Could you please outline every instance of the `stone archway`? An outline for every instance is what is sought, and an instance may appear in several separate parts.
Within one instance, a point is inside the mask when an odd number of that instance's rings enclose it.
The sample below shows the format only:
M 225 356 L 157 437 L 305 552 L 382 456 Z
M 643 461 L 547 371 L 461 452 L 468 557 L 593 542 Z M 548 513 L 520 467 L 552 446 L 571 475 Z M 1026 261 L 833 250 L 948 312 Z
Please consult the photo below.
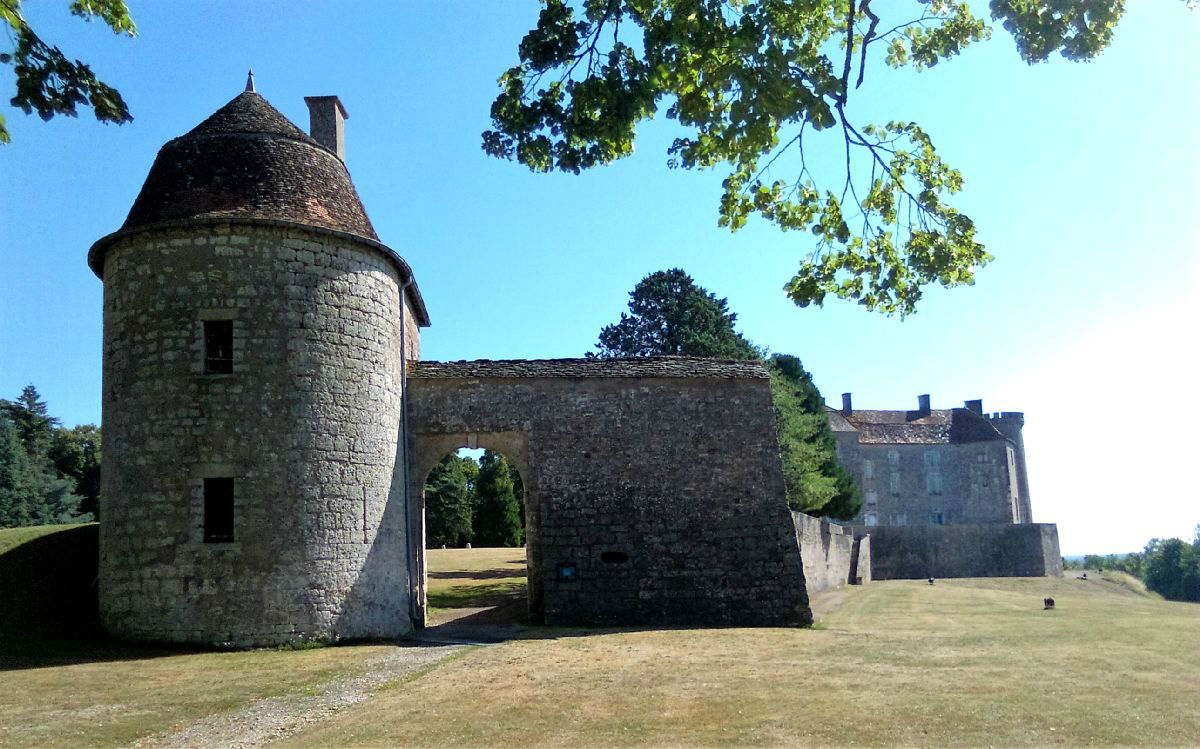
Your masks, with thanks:
M 529 586 L 532 621 L 555 625 L 785 625 L 811 622 L 795 528 L 786 502 L 768 375 L 760 363 L 666 357 L 616 360 L 580 359 L 412 363 L 407 378 L 410 497 L 419 497 L 426 474 L 442 456 L 461 447 L 488 447 L 514 460 L 526 486 Z M 410 502 L 412 538 L 424 538 L 421 502 Z M 414 619 L 425 621 L 424 582 L 414 594 Z M 425 581 L 424 553 L 417 554 L 413 579 Z
M 515 431 L 475 432 L 435 432 L 414 431 L 411 437 L 412 447 L 410 496 L 417 498 L 412 504 L 413 517 L 409 520 L 415 538 L 421 542 L 410 544 L 415 555 L 414 572 L 418 582 L 413 611 L 414 623 L 424 623 L 427 618 L 427 572 L 424 486 L 427 478 L 434 467 L 442 458 L 462 448 L 491 450 L 502 455 L 516 467 L 521 477 L 524 495 L 526 567 L 530 622 L 539 623 L 543 621 L 540 541 L 539 536 L 539 505 L 536 481 L 530 467 L 527 434 Z

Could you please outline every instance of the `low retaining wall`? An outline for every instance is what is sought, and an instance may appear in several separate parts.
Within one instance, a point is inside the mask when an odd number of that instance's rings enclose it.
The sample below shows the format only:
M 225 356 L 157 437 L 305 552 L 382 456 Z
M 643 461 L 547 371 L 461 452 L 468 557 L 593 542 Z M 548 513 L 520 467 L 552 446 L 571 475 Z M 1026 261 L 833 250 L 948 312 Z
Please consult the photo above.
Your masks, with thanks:
M 1062 564 L 1056 524 L 986 525 L 876 526 L 854 526 L 855 535 L 870 533 L 871 547 L 871 573 L 874 579 L 904 579 L 981 577 L 1062 576 Z M 807 576 L 808 563 L 805 555 L 805 571 Z
M 835 588 L 848 583 L 868 582 L 871 578 L 871 540 L 869 535 L 860 535 L 857 539 L 852 527 L 834 524 L 827 519 L 813 517 L 800 512 L 792 512 L 797 538 L 800 547 L 807 592 L 812 593 Z

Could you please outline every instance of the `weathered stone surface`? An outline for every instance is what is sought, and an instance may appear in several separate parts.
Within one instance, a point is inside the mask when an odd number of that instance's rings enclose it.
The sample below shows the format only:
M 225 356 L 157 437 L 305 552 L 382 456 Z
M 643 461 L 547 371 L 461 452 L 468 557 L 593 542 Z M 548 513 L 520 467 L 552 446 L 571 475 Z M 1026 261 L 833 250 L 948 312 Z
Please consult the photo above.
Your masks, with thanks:
M 872 575 L 876 580 L 973 577 L 1062 576 L 1062 564 L 1056 524 L 1026 524 L 1014 525 L 988 524 L 976 525 L 886 527 L 855 527 L 856 534 L 869 533 L 871 539 Z
M 817 518 L 793 510 L 792 514 L 803 565 L 806 589 L 810 594 L 846 585 L 871 581 L 870 542 L 868 535 L 856 540 L 852 528 L 834 523 L 825 518 Z
M 228 225 L 133 234 L 108 248 L 105 267 L 103 438 L 105 443 L 102 507 L 100 585 L 102 620 L 110 632 L 139 639 L 266 645 L 297 638 L 396 636 L 410 630 L 403 460 L 397 460 L 402 410 L 404 332 L 399 275 L 392 261 L 362 243 L 277 227 Z M 204 477 L 235 478 L 235 540 L 231 543 L 202 543 Z M 233 319 L 233 374 L 204 374 L 203 321 Z
M 714 362 L 642 361 L 646 374 L 681 365 L 706 370 L 710 375 L 617 376 L 614 369 L 636 365 L 595 360 L 550 360 L 489 368 L 484 362 L 458 367 L 461 377 L 446 376 L 456 365 L 422 363 L 410 373 L 409 401 L 415 497 L 431 467 L 449 451 L 464 446 L 492 448 L 509 456 L 521 472 L 526 492 L 531 601 L 534 617 L 551 624 L 682 624 L 788 625 L 810 622 L 799 550 L 785 498 L 768 381 L 760 365 L 738 364 L 753 369 L 747 377 L 731 377 L 727 366 Z M 562 566 L 574 567 L 575 579 L 562 579 Z
M 426 361 L 412 363 L 411 376 L 418 379 L 541 378 L 689 378 L 767 379 L 766 370 L 756 362 L 673 356 L 605 359 L 571 358 L 528 360 L 482 360 L 447 362 Z

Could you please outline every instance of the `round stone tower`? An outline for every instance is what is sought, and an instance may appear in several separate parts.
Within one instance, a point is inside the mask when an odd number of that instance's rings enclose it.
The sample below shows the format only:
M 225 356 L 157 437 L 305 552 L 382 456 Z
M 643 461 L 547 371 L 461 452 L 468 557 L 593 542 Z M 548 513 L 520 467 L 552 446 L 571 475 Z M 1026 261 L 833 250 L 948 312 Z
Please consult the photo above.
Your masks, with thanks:
M 188 133 L 163 145 L 123 227 L 93 245 L 87 260 L 104 285 L 103 423 L 104 459 L 100 546 L 100 605 L 103 625 L 116 635 L 137 639 L 239 645 L 275 644 L 292 640 L 399 636 L 412 629 L 410 555 L 405 475 L 404 387 L 406 362 L 418 358 L 419 327 L 429 320 L 408 264 L 378 240 L 342 162 L 345 110 L 334 96 L 308 98 L 314 138 L 299 129 L 249 88 Z

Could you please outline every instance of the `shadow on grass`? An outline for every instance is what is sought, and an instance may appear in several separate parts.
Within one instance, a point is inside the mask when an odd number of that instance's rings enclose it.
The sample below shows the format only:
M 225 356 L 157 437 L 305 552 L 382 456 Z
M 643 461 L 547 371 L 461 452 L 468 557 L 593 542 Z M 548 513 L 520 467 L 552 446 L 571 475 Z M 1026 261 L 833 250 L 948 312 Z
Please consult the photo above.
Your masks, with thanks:
M 0 554 L 0 671 L 103 661 L 130 660 L 198 652 L 202 650 L 168 645 L 145 645 L 126 643 L 105 635 L 99 626 L 97 596 L 98 524 L 84 524 L 29 539 Z
M 523 578 L 526 573 L 525 569 L 499 568 L 495 569 L 472 571 L 427 571 L 427 577 L 431 579 L 446 580 L 501 579 L 506 578 Z

